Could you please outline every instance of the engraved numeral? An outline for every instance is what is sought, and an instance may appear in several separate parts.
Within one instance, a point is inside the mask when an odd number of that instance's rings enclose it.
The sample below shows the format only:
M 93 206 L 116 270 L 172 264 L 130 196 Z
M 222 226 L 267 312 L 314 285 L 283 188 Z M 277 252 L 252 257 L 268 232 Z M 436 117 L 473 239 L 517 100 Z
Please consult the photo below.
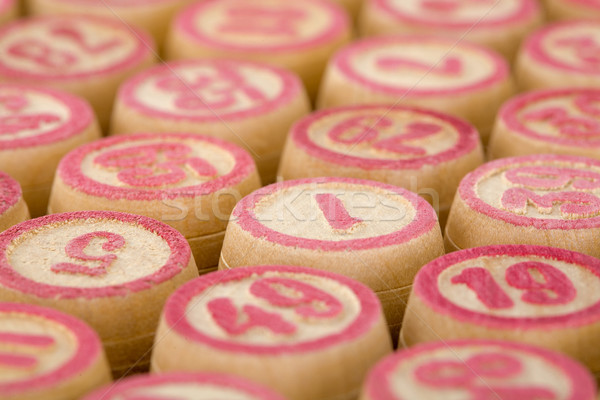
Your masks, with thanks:
M 231 300 L 227 298 L 216 298 L 208 303 L 208 309 L 216 323 L 228 333 L 234 335 L 242 334 L 255 327 L 263 327 L 268 329 L 277 334 L 293 334 L 296 330 L 296 326 L 286 321 L 278 314 L 266 311 L 254 305 L 244 305 L 242 309 L 245 316 L 245 322 L 239 322 L 240 314 Z
M 421 156 L 426 154 L 426 150 L 421 147 L 410 145 L 405 142 L 424 139 L 439 133 L 443 129 L 438 125 L 429 123 L 415 122 L 409 124 L 404 127 L 405 131 L 384 139 L 378 140 L 381 130 L 387 129 L 393 126 L 393 122 L 388 118 L 375 115 L 368 116 L 359 116 L 351 118 L 338 124 L 329 132 L 328 137 L 335 142 L 345 144 L 354 145 L 367 142 L 377 149 L 395 153 Z
M 64 50 L 59 50 L 51 47 L 47 44 L 38 40 L 27 40 L 17 42 L 8 48 L 8 53 L 17 58 L 28 59 L 44 67 L 53 69 L 66 68 L 73 66 L 77 61 L 77 57 L 71 53 Z
M 334 229 L 339 230 L 346 230 L 351 228 L 355 225 L 363 222 L 361 219 L 350 216 L 342 201 L 333 194 L 317 194 L 315 198 L 319 207 L 330 226 Z
M 388 56 L 386 57 L 380 57 L 376 62 L 379 69 L 386 70 L 390 70 L 407 69 L 414 70 L 425 73 L 432 73 L 437 75 L 450 76 L 461 75 L 463 66 L 460 59 L 450 56 L 443 59 L 441 63 L 432 65 L 428 63 L 423 62 L 400 57 L 401 56 Z
M 555 205 L 561 205 L 559 209 L 563 218 L 586 218 L 596 216 L 600 214 L 600 199 L 593 194 L 582 192 L 562 192 L 550 193 L 543 195 L 539 195 L 527 189 L 519 188 L 511 188 L 504 192 L 501 199 L 501 205 L 504 209 L 514 213 L 524 215 L 527 211 L 527 207 L 530 203 L 542 214 L 552 214 Z
M 469 400 L 490 400 L 494 399 L 513 400 L 534 400 L 557 399 L 556 395 L 549 389 L 537 386 L 528 386 L 522 385 L 508 386 L 498 382 L 498 380 L 516 377 L 523 369 L 522 363 L 516 357 L 496 352 L 490 352 L 469 357 L 463 362 L 451 360 L 445 361 L 432 361 L 418 367 L 414 373 L 417 380 L 424 385 L 443 390 L 461 388 L 469 392 Z M 490 383 L 481 381 L 490 378 Z
M 122 42 L 116 38 L 93 45 L 89 43 L 81 32 L 71 27 L 65 27 L 56 27 L 50 31 L 53 36 L 65 38 L 76 44 L 81 50 L 89 54 L 95 54 L 102 53 L 119 45 Z
M 193 81 L 188 83 L 184 81 L 179 77 L 171 77 L 163 78 L 157 81 L 156 86 L 163 91 L 178 93 L 173 105 L 183 110 L 217 110 L 232 107 L 238 102 L 237 96 L 238 94 L 246 97 L 253 102 L 263 102 L 266 98 L 262 92 L 248 83 L 244 77 L 233 68 L 228 66 L 222 66 L 211 76 L 199 76 Z
M 287 36 L 294 37 L 298 35 L 297 24 L 306 18 L 306 13 L 300 9 L 290 7 L 278 9 L 271 9 L 264 7 L 252 5 L 240 5 L 242 6 L 227 10 L 228 19 L 217 28 L 223 33 L 253 34 L 268 35 Z
M 79 61 L 79 58 L 71 52 L 51 46 L 43 41 L 38 39 L 24 39 L 13 44 L 8 48 L 8 53 L 15 57 L 31 60 L 41 66 L 54 69 L 65 68 L 71 67 Z M 71 27 L 55 27 L 49 30 L 49 35 L 48 40 L 67 39 L 76 45 L 81 52 L 94 55 L 103 53 L 119 45 L 122 40 L 116 39 L 103 42 L 96 45 L 91 45 L 81 32 Z
M 585 64 L 595 67 L 600 64 L 600 47 L 592 36 L 581 35 L 576 37 L 560 39 L 555 42 L 557 46 L 571 48 L 576 56 Z
M 600 132 L 600 123 L 594 119 L 576 116 L 570 116 L 567 110 L 559 107 L 550 107 L 526 113 L 523 118 L 529 121 L 540 121 L 547 122 L 554 126 L 563 135 L 577 137 L 599 136 Z M 586 107 L 589 105 L 580 105 L 580 107 Z
M 39 129 L 43 125 L 58 122 L 60 121 L 60 117 L 50 114 L 36 114 L 34 115 L 26 115 L 14 116 L 0 117 L 0 134 L 14 134 L 26 130 Z
M 217 175 L 217 170 L 207 161 L 198 157 L 189 157 L 193 150 L 187 145 L 179 143 L 163 143 L 129 147 L 110 151 L 95 157 L 94 162 L 105 168 L 115 168 L 119 170 L 117 177 L 120 181 L 128 185 L 138 187 L 156 187 L 175 184 L 186 179 L 188 170 L 201 177 L 211 177 Z M 165 161 L 159 161 L 160 155 L 164 155 Z
M 515 304 L 494 279 L 489 271 L 484 268 L 479 267 L 465 268 L 460 274 L 452 278 L 451 282 L 454 284 L 464 284 L 476 294 L 479 300 L 489 308 L 495 309 L 510 308 Z
M 521 262 L 512 265 L 506 270 L 505 275 L 506 282 L 512 287 L 524 291 L 520 299 L 528 304 L 547 305 L 567 304 L 576 298 L 576 289 L 566 274 L 551 265 L 539 262 Z M 489 270 L 479 267 L 472 267 L 462 270 L 460 274 L 451 279 L 452 284 L 464 284 L 477 295 L 478 299 L 488 308 L 493 309 L 511 308 L 515 305 L 511 299 L 494 279 Z
M 50 348 L 56 343 L 53 337 L 47 335 L 25 334 L 6 332 L 0 332 L 0 347 L 4 344 L 21 346 L 33 349 L 38 351 Z M 30 369 L 36 367 L 39 359 L 32 355 L 9 353 L 4 351 L 0 351 L 0 368 L 23 369 Z
M 266 302 L 274 307 L 287 309 L 292 308 L 296 314 L 302 317 L 317 319 L 323 319 L 334 318 L 343 312 L 343 305 L 339 300 L 330 294 L 309 284 L 286 278 L 278 277 L 259 279 L 250 286 L 250 292 L 255 298 Z M 266 310 L 257 305 L 247 304 L 238 309 L 229 298 L 221 297 L 212 300 L 206 305 L 214 321 L 229 334 L 236 335 L 243 334 L 254 328 L 261 327 L 279 335 L 287 335 L 295 333 L 298 329 L 295 325 L 276 312 Z
M 118 257 L 114 254 L 107 254 L 99 256 L 86 255 L 85 250 L 93 239 L 104 239 L 105 241 L 102 246 L 102 249 L 107 252 L 113 252 L 123 247 L 126 242 L 122 236 L 114 233 L 102 231 L 96 231 L 79 236 L 71 240 L 66 246 L 65 251 L 68 256 L 75 259 L 83 261 L 98 261 L 101 263 L 96 267 L 90 267 L 86 265 L 65 262 L 56 264 L 51 267 L 52 271 L 58 273 L 81 274 L 92 276 L 98 276 L 106 274 L 108 268 Z
M 525 166 L 507 171 L 504 176 L 511 183 L 517 186 L 525 187 L 530 189 L 547 190 L 554 190 L 566 188 L 570 183 L 574 189 L 582 191 L 600 189 L 600 174 L 592 171 L 546 166 Z

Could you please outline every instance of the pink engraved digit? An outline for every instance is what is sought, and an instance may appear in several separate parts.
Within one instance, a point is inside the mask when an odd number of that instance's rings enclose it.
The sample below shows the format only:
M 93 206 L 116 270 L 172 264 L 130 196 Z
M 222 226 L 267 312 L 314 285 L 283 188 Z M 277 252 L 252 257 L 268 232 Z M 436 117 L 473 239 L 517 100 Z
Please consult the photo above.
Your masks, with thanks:
M 50 114 L 37 114 L 35 115 L 18 115 L 14 116 L 0 117 L 0 134 L 12 134 L 20 132 L 24 130 L 39 129 L 42 125 L 61 121 L 60 117 Z
M 523 117 L 525 120 L 534 121 L 546 121 L 553 122 L 559 119 L 564 118 L 569 116 L 567 110 L 561 107 L 556 106 L 554 107 L 549 107 L 532 111 L 525 114 Z
M 231 300 L 226 298 L 217 298 L 210 301 L 207 305 L 209 312 L 216 323 L 229 334 L 234 335 L 244 334 L 251 329 L 259 327 L 265 328 L 277 334 L 291 334 L 296 332 L 296 326 L 288 322 L 278 314 L 266 311 L 258 307 L 251 305 L 247 305 L 243 306 L 242 310 L 245 315 L 244 323 L 239 321 L 242 317 Z
M 436 124 L 415 122 L 407 125 L 406 128 L 406 132 L 398 134 L 386 139 L 379 141 L 374 144 L 375 148 L 402 154 L 421 155 L 426 155 L 426 150 L 420 147 L 412 146 L 405 144 L 406 141 L 421 139 L 432 136 L 440 132 L 442 128 Z
M 46 335 L 26 334 L 6 332 L 0 332 L 0 343 L 7 343 L 15 345 L 23 345 L 33 347 L 48 347 L 54 345 L 55 341 L 53 337 Z
M 172 162 L 156 163 L 152 168 L 133 168 L 120 171 L 117 176 L 119 180 L 129 185 L 139 187 L 157 187 L 165 185 L 174 184 L 185 179 L 186 175 L 184 171 L 175 163 Z M 161 173 L 156 174 L 157 171 Z
M 361 219 L 350 216 L 341 200 L 334 195 L 335 194 L 317 194 L 316 199 L 317 203 L 330 226 L 334 229 L 346 230 L 351 228 L 355 225 L 363 222 Z
M 545 121 L 555 126 L 562 135 L 581 137 L 592 136 L 596 136 L 600 134 L 600 123 L 596 120 L 585 117 L 569 116 L 567 110 L 559 107 L 550 107 L 530 112 L 524 115 L 523 118 L 530 121 Z
M 88 53 L 92 54 L 96 54 L 104 52 L 120 44 L 120 40 L 115 38 L 111 40 L 98 44 L 94 46 L 90 45 L 85 39 L 82 33 L 72 27 L 63 26 L 61 27 L 52 28 L 51 33 L 52 35 L 66 38 L 75 43 L 83 50 Z
M 600 214 L 600 199 L 593 194 L 582 192 L 564 192 L 550 193 L 543 195 L 539 195 L 527 189 L 521 188 L 510 188 L 501 196 L 501 204 L 504 209 L 517 214 L 526 214 L 528 204 L 534 205 L 541 214 L 550 214 L 556 204 L 560 204 L 560 211 L 563 217 L 568 218 L 586 218 L 595 216 Z
M 508 170 L 505 174 L 505 178 L 510 182 L 515 185 L 532 189 L 547 190 L 555 190 L 565 188 L 570 182 L 576 190 L 592 190 L 600 188 L 600 174 L 592 171 L 546 166 L 527 166 L 523 167 Z
M 0 352 L 0 366 L 4 366 L 14 368 L 30 369 L 37 365 L 38 361 L 35 357 L 28 355 L 23 355 L 15 354 Z
M 454 284 L 464 284 L 476 294 L 478 299 L 487 307 L 493 309 L 511 308 L 514 304 L 510 297 L 504 291 L 494 279 L 491 274 L 487 269 L 480 267 L 465 268 L 459 275 L 452 278 L 451 281 Z
M 57 50 L 38 40 L 27 40 L 27 39 L 13 44 L 8 48 L 7 52 L 11 55 L 15 57 L 31 60 L 41 66 L 54 69 L 70 67 L 78 61 L 74 55 L 64 50 Z
M 420 366 L 414 371 L 415 378 L 420 382 L 429 386 L 438 388 L 457 387 L 461 387 L 469 384 L 474 377 L 474 373 L 463 363 L 455 361 L 432 361 Z
M 197 157 L 188 157 L 192 150 L 189 146 L 181 143 L 162 143 L 130 147 L 108 151 L 96 157 L 94 162 L 105 168 L 115 168 L 120 169 L 117 176 L 120 181 L 132 186 L 141 187 L 156 187 L 178 183 L 186 178 L 186 173 L 183 167 L 188 166 L 197 176 L 210 177 L 217 175 L 217 170 L 207 161 Z M 164 154 L 165 161 L 159 161 L 159 155 Z
M 506 379 L 516 376 L 521 372 L 523 367 L 521 362 L 512 356 L 500 353 L 486 353 L 475 355 L 464 361 L 432 361 L 418 367 L 414 373 L 417 380 L 425 385 L 439 389 L 454 388 L 462 388 L 469 392 L 469 400 L 493 400 L 497 399 L 508 400 L 532 400 L 557 399 L 556 395 L 550 390 L 536 386 L 510 386 L 497 383 L 499 379 Z M 486 379 L 495 379 L 488 383 Z
M 376 62 L 378 68 L 384 70 L 411 69 L 421 72 L 430 72 L 439 75 L 453 76 L 460 75 L 462 71 L 462 62 L 458 58 L 450 56 L 443 59 L 440 65 L 432 65 L 420 61 L 407 59 L 397 56 L 387 56 L 378 58 Z
M 251 100 L 255 102 L 261 102 L 265 100 L 265 95 L 259 90 L 249 84 L 246 79 L 231 66 L 222 66 L 216 72 L 214 76 L 198 76 L 195 81 L 187 83 L 183 81 L 180 77 L 170 77 L 162 78 L 156 82 L 156 86 L 165 91 L 179 93 L 174 103 L 177 108 L 186 110 L 213 109 L 220 109 L 234 106 L 237 102 L 236 93 L 240 93 L 246 96 Z
M 576 295 L 576 289 L 568 277 L 563 272 L 551 265 L 539 262 L 530 261 L 515 264 L 509 267 L 506 271 L 505 275 L 507 283 L 516 288 L 526 291 L 521 297 L 522 300 L 529 303 L 546 305 L 561 304 L 565 304 L 573 300 Z M 543 278 L 543 282 L 537 281 L 532 274 L 532 270 Z
M 293 37 L 297 36 L 297 23 L 302 21 L 306 16 L 305 12 L 296 8 L 290 8 L 272 9 L 248 4 L 239 6 L 227 10 L 228 20 L 220 25 L 218 29 L 221 33 L 255 34 L 268 35 L 289 36 Z
M 389 118 L 378 115 L 364 115 L 353 117 L 341 122 L 336 125 L 329 131 L 328 136 L 334 142 L 345 144 L 357 144 L 365 142 L 371 142 L 377 139 L 380 130 L 393 126 L 393 121 Z
M 596 42 L 594 38 L 590 36 L 581 35 L 576 37 L 559 39 L 554 43 L 558 46 L 563 47 L 568 47 L 573 49 L 576 55 L 581 61 L 594 67 L 600 65 L 600 47 Z
M 330 318 L 338 315 L 342 312 L 343 307 L 339 300 L 333 296 L 311 285 L 291 279 L 274 277 L 262 279 L 254 282 L 250 288 L 250 292 L 257 297 L 267 300 L 269 303 L 278 307 L 294 307 L 297 314 L 308 317 Z M 278 286 L 286 289 L 286 293 L 277 289 Z M 294 291 L 294 295 L 286 295 L 290 290 Z
M 0 332 L 0 347 L 4 342 L 13 345 L 19 345 L 41 349 L 48 348 L 54 345 L 55 341 L 53 337 L 47 335 L 27 334 L 8 332 Z M 3 366 L 12 368 L 27 369 L 35 367 L 39 360 L 33 356 L 24 354 L 17 354 L 5 352 L 0 352 L 0 366 Z
M 27 97 L 23 94 L 10 94 L 6 95 L 0 95 L 0 103 L 3 107 L 12 112 L 16 112 L 21 110 L 29 104 Z
M 121 248 L 126 244 L 125 240 L 121 235 L 109 232 L 101 231 L 97 231 L 81 235 L 71 240 L 66 246 L 65 251 L 68 256 L 75 259 L 83 261 L 101 261 L 100 265 L 96 267 L 90 267 L 85 265 L 65 262 L 56 264 L 51 267 L 52 271 L 57 273 L 84 274 L 90 276 L 98 276 L 106 274 L 108 268 L 118 257 L 114 254 L 108 254 L 100 256 L 92 256 L 85 253 L 85 250 L 93 239 L 100 238 L 107 240 L 102 246 L 103 251 L 115 251 Z

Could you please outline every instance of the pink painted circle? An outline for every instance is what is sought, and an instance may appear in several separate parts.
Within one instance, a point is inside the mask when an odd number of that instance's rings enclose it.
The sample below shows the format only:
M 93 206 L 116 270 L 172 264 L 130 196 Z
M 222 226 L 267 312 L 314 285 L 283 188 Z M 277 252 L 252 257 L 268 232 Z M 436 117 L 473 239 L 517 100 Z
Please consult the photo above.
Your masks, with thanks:
M 371 105 L 363 105 L 327 109 L 316 112 L 298 121 L 290 130 L 290 138 L 296 146 L 311 155 L 329 162 L 344 166 L 350 166 L 367 170 L 380 169 L 417 169 L 458 159 L 474 150 L 479 142 L 479 135 L 473 126 L 459 119 L 438 112 L 407 106 Z
M 254 400 L 284 400 L 281 396 L 259 385 L 237 376 L 210 372 L 194 373 L 177 372 L 146 375 L 139 375 L 128 378 L 106 387 L 97 390 L 86 396 L 81 400 L 117 400 L 133 398 L 139 395 L 159 400 L 164 397 L 152 397 L 153 388 L 159 390 L 163 387 L 170 387 L 175 396 L 178 387 L 187 392 L 187 396 L 176 398 L 182 400 L 189 400 L 201 398 L 203 387 L 218 392 L 223 389 L 222 395 L 233 394 L 250 396 Z
M 0 214 L 4 214 L 7 210 L 16 204 L 22 196 L 22 191 L 20 186 L 18 182 L 5 173 L 0 171 Z
M 302 84 L 297 76 L 286 70 L 255 62 L 222 59 L 171 62 L 148 69 L 124 82 L 119 91 L 119 98 L 128 107 L 148 116 L 178 121 L 217 122 L 239 120 L 253 117 L 275 111 L 287 104 L 300 95 L 303 89 Z
M 173 22 L 174 29 L 201 45 L 232 51 L 247 51 L 290 52 L 307 50 L 333 41 L 349 29 L 349 18 L 341 7 L 329 1 L 317 0 L 305 0 L 301 3 L 283 2 L 276 0 L 255 0 L 250 3 L 244 0 L 205 0 L 194 4 L 181 11 Z
M 327 177 L 285 181 L 264 187 L 243 198 L 236 206 L 232 214 L 241 228 L 258 239 L 272 242 L 284 246 L 317 250 L 334 251 L 363 250 L 397 245 L 407 242 L 428 232 L 437 224 L 437 218 L 434 210 L 426 201 L 417 195 L 402 188 L 378 182 L 348 178 Z M 374 216 L 368 212 L 361 218 L 357 214 L 371 206 L 363 201 L 355 199 L 364 196 L 372 207 L 370 212 L 380 212 L 386 208 L 385 217 Z M 304 222 L 308 223 L 307 232 L 301 234 L 298 230 Z M 296 219 L 294 224 L 286 224 L 286 212 L 290 213 L 287 217 Z M 321 233 L 334 235 L 332 239 L 320 239 Z M 286 196 L 291 195 L 290 208 L 286 210 Z M 302 200 L 305 207 L 296 206 Z M 285 207 L 281 210 L 277 209 L 282 203 Z M 357 204 L 350 204 L 356 200 Z
M 498 3 L 492 0 L 370 0 L 373 6 L 382 10 L 401 23 L 418 24 L 434 28 L 481 30 L 498 27 L 507 27 L 528 21 L 540 13 L 540 5 L 534 0 L 505 0 Z
M 276 266 L 256 266 L 220 271 L 206 275 L 185 284 L 175 291 L 167 301 L 163 312 L 165 324 L 171 331 L 180 335 L 190 342 L 197 342 L 224 351 L 267 355 L 287 353 L 304 353 L 317 351 L 355 340 L 370 331 L 381 316 L 381 306 L 376 296 L 369 288 L 358 282 L 340 275 L 304 267 L 274 265 Z M 232 285 L 245 280 L 266 285 L 279 284 L 291 290 L 316 296 L 326 305 L 327 309 L 318 311 L 307 305 L 297 304 L 297 312 L 305 318 L 339 321 L 335 317 L 340 317 L 341 313 L 350 314 L 350 310 L 345 310 L 344 305 L 334 294 L 317 287 L 315 282 L 320 281 L 329 282 L 347 293 L 344 295 L 353 297 L 352 303 L 356 302 L 356 308 L 352 313 L 352 320 L 346 321 L 345 326 L 337 332 L 322 332 L 300 341 L 287 340 L 282 343 L 265 342 L 261 343 L 247 343 L 224 331 L 225 337 L 217 336 L 190 319 L 197 315 L 189 312 L 190 303 L 196 300 L 207 300 L 206 296 L 213 296 L 218 285 Z M 289 309 L 295 303 L 288 297 L 278 293 L 271 300 L 266 294 L 257 300 L 270 302 L 274 306 Z M 204 314 L 219 318 L 227 318 L 226 308 L 209 310 L 206 304 L 194 306 L 195 311 L 202 307 Z M 281 315 L 276 324 L 278 329 L 283 330 L 289 324 Z M 277 280 L 277 276 L 284 277 L 285 283 L 269 281 Z M 226 297 L 216 297 L 211 300 L 222 300 Z M 250 288 L 250 293 L 254 293 L 254 289 Z M 290 334 L 286 331 L 279 334 Z
M 0 285 L 11 290 L 40 298 L 63 299 L 91 299 L 103 297 L 124 296 L 129 293 L 147 290 L 172 278 L 178 274 L 188 265 L 191 255 L 191 250 L 186 240 L 178 231 L 163 223 L 147 217 L 125 213 L 105 211 L 85 211 L 49 215 L 19 223 L 0 234 Z M 82 236 L 99 233 L 98 237 L 108 239 L 112 236 L 118 236 L 114 244 L 109 239 L 102 246 L 109 259 L 113 263 L 118 257 L 108 251 L 130 248 L 136 248 L 123 237 L 106 232 L 106 223 L 118 226 L 129 226 L 139 234 L 146 233 L 157 239 L 151 242 L 161 248 L 155 252 L 163 251 L 164 264 L 155 268 L 148 265 L 147 270 L 134 271 L 128 275 L 124 272 L 118 283 L 105 285 L 89 281 L 101 275 L 94 273 L 97 267 L 87 267 L 81 260 L 93 261 L 97 264 L 107 258 L 85 255 L 85 248 L 94 238 L 88 237 L 81 241 Z M 60 257 L 45 276 L 50 277 L 61 274 L 73 277 L 75 284 L 53 284 L 42 281 L 39 277 L 34 279 L 30 268 L 26 274 L 15 268 L 8 259 L 24 241 L 48 231 L 59 230 L 65 231 L 71 226 L 79 228 L 67 232 L 68 243 L 64 250 L 68 257 Z M 63 259 L 69 260 L 76 268 L 53 269 Z M 74 254 L 71 248 L 83 243 L 80 254 Z M 79 229 L 81 224 L 85 224 L 86 230 Z M 47 260 L 50 264 L 56 260 Z M 43 272 L 40 264 L 39 273 Z M 134 264 L 130 262 L 127 268 Z
M 514 394 L 535 393 L 546 398 L 560 398 L 552 389 L 562 389 L 568 393 L 564 400 L 591 400 L 595 398 L 595 385 L 589 373 L 583 366 L 560 353 L 532 346 L 514 342 L 494 340 L 455 340 L 444 342 L 435 342 L 418 345 L 391 355 L 379 362 L 371 372 L 365 384 L 365 391 L 371 400 L 409 400 L 394 387 L 402 380 L 406 393 L 416 393 L 412 390 L 420 390 L 419 393 L 442 396 L 452 393 L 467 395 L 478 389 L 485 392 Z M 567 382 L 567 388 L 561 388 L 561 379 L 549 380 L 542 385 L 536 384 L 525 377 L 545 372 L 535 368 L 540 363 L 548 374 L 556 373 Z M 446 371 L 450 376 L 441 376 Z
M 523 94 L 507 101 L 498 114 L 498 118 L 513 132 L 534 140 L 561 145 L 586 148 L 595 147 L 600 147 L 600 90 L 571 88 L 567 89 L 556 89 L 536 91 Z
M 537 31 L 526 40 L 522 47 L 522 52 L 535 61 L 543 66 L 552 68 L 564 72 L 596 76 L 600 74 L 600 27 L 596 21 L 576 20 L 551 24 Z
M 575 229 L 590 229 L 600 227 L 600 161 L 584 157 L 555 155 L 533 155 L 501 159 L 486 163 L 464 177 L 459 186 L 458 192 L 463 200 L 470 208 L 491 218 L 519 226 L 532 227 L 543 230 L 550 229 L 570 230 Z
M 0 50 L 4 56 L 0 59 L 0 75 L 6 79 L 55 81 L 59 80 L 64 81 L 85 79 L 117 73 L 136 66 L 151 55 L 153 51 L 153 42 L 148 34 L 107 17 L 79 16 L 75 19 L 67 16 L 37 16 L 12 22 L 0 28 Z
M 85 194 L 119 200 L 146 201 L 205 196 L 238 184 L 250 175 L 256 168 L 251 156 L 244 150 L 233 144 L 217 138 L 195 134 L 173 133 L 162 133 L 158 134 L 138 134 L 106 138 L 81 146 L 67 154 L 61 161 L 57 170 L 58 176 L 68 185 Z
M 4 83 L 0 85 L 0 151 L 48 145 L 57 142 L 66 140 L 80 134 L 93 123 L 94 115 L 88 103 L 76 96 L 52 89 L 26 85 Z
M 457 44 L 455 40 L 425 35 L 394 35 L 359 40 L 345 47 L 334 56 L 330 64 L 341 73 L 345 78 L 370 90 L 400 97 L 448 96 L 476 92 L 488 89 L 508 79 L 509 75 L 509 66 L 501 56 L 486 48 L 475 44 L 462 42 Z
M 600 259 L 568 250 L 542 246 L 518 245 L 496 245 L 467 249 L 447 254 L 427 264 L 418 272 L 413 285 L 413 294 L 438 313 L 468 323 L 500 329 L 537 329 L 544 330 L 573 328 L 596 323 L 600 320 L 600 299 L 598 292 L 600 285 Z M 530 274 L 533 269 L 546 279 L 547 287 Z M 554 296 L 547 294 L 545 290 L 552 291 Z
M 4 317 L 18 317 L 38 324 L 42 321 L 52 324 L 72 338 L 77 345 L 71 357 L 56 368 L 41 374 L 8 381 L 3 380 L 0 384 L 0 392 L 6 396 L 18 396 L 37 391 L 43 392 L 44 389 L 58 387 L 67 380 L 74 379 L 88 368 L 101 356 L 102 348 L 98 336 L 91 328 L 81 321 L 71 316 L 55 310 L 26 304 L 8 303 L 0 303 L 0 320 Z M 54 344 L 55 339 L 48 335 L 30 335 L 24 332 L 5 331 L 0 325 L 0 342 L 5 341 L 22 344 L 25 349 L 28 345 L 44 349 Z M 38 362 L 37 356 L 43 357 L 44 351 L 38 352 L 27 358 L 29 362 Z M 9 358 L 11 354 L 2 354 Z M 20 359 L 25 360 L 25 354 Z

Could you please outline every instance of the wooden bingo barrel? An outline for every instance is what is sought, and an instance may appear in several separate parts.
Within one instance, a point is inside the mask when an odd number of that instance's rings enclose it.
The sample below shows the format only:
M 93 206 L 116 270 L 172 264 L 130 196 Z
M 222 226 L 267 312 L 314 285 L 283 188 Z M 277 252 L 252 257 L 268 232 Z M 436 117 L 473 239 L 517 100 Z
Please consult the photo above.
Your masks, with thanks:
M 543 17 L 541 8 L 536 0 L 503 0 L 497 3 L 493 0 L 366 0 L 361 12 L 359 29 L 362 36 L 392 34 L 433 33 L 447 37 L 474 42 L 494 49 L 509 59 L 513 59 L 522 40 L 543 22 Z
M 88 15 L 109 17 L 129 26 L 133 26 L 150 33 L 156 43 L 161 47 L 165 37 L 171 20 L 180 9 L 193 0 L 73 0 L 25 0 L 29 13 L 33 15 L 66 15 L 71 16 Z
M 600 19 L 600 1 L 596 0 L 542 0 L 545 7 L 548 18 L 553 20 L 576 19 Z
M 111 134 L 120 134 L 139 132 L 189 132 L 215 136 L 235 143 L 245 148 L 254 157 L 263 182 L 270 183 L 274 181 L 279 160 L 289 129 L 294 121 L 309 113 L 310 104 L 301 82 L 293 73 L 263 64 L 246 61 L 220 60 L 197 60 L 191 61 L 172 62 L 149 69 L 128 80 L 119 90 L 111 123 Z
M 484 162 L 478 132 L 469 124 L 458 119 L 432 111 L 403 106 L 368 105 L 364 106 L 349 106 L 319 111 L 297 122 L 291 130 L 281 162 L 278 175 L 285 180 L 307 177 L 342 176 L 380 181 L 405 188 L 418 193 L 431 203 L 439 214 L 442 225 L 446 218 L 456 190 L 463 176 Z
M 380 305 L 374 293 L 362 284 L 339 275 L 307 268 L 287 266 L 262 266 L 223 271 L 202 276 L 181 287 L 168 300 L 163 311 L 152 356 L 152 371 L 158 373 L 173 371 L 204 371 L 233 373 L 268 386 L 292 400 L 354 399 L 366 374 L 380 358 L 391 352 L 391 343 Z
M 0 171 L 0 231 L 3 231 L 16 224 L 24 221 L 30 218 L 29 210 L 23 198 L 21 189 L 18 183 L 8 175 Z
M 0 26 L 14 19 L 18 16 L 19 12 L 19 6 L 17 0 L 0 0 Z
M 549 25 L 533 33 L 524 43 L 520 50 L 515 69 L 515 73 L 518 85 L 523 90 L 559 87 L 600 87 L 600 25 L 593 21 L 568 21 Z
M 245 0 L 207 0 L 197 2 L 181 11 L 173 22 L 166 42 L 166 52 L 168 59 L 229 58 L 260 61 L 288 69 L 298 74 L 304 83 L 310 96 L 314 99 L 328 59 L 341 46 L 349 42 L 351 35 L 350 23 L 347 15 L 341 7 L 330 1 L 318 0 L 305 0 L 300 3 L 284 2 L 277 0 L 254 0 L 250 3 Z
M 194 400 L 205 399 L 250 400 L 286 400 L 278 394 L 262 386 L 233 375 L 216 373 L 179 373 L 144 375 L 139 375 L 125 379 L 115 384 L 97 390 L 86 396 L 80 400 Z
M 83 144 L 99 138 L 101 134 L 93 112 L 88 104 L 78 97 L 54 90 L 31 86 L 5 83 L 0 85 L 0 171 L 6 172 L 19 182 L 25 199 L 33 216 L 40 216 L 45 214 L 55 172 L 60 159 L 69 151 Z
M 141 134 L 103 139 L 78 148 L 64 157 L 59 166 L 48 209 L 55 213 L 89 210 L 109 210 L 144 215 L 171 225 L 185 236 L 188 241 L 200 272 L 216 269 L 227 223 L 236 201 L 261 186 L 252 158 L 242 149 L 221 139 L 191 134 L 165 134 Z
M 83 319 L 97 331 L 103 343 L 113 371 L 118 376 L 148 366 L 149 354 L 161 310 L 167 297 L 180 285 L 198 275 L 189 247 L 183 236 L 169 226 L 146 217 L 114 212 L 92 211 L 50 215 L 21 223 L 0 234 L 0 301 L 9 301 L 38 304 L 55 308 Z
M 454 398 L 471 399 L 531 399 L 596 400 L 596 385 L 590 374 L 582 365 L 559 353 L 540 348 L 508 341 L 494 340 L 454 340 L 445 342 L 437 342 L 416 346 L 408 350 L 401 351 L 385 358 L 372 370 L 364 386 L 360 400 L 393 400 Z
M 37 399 L 76 400 L 86 393 L 111 381 L 110 372 L 104 351 L 97 335 L 90 327 L 77 319 L 52 309 L 30 305 L 11 303 L 0 303 L 0 382 L 0 392 L 3 400 L 32 400 Z
M 485 143 L 491 131 L 496 113 L 502 103 L 514 93 L 508 63 L 497 54 L 481 46 L 440 37 L 411 35 L 369 38 L 352 43 L 336 53 L 328 65 L 319 94 L 318 108 L 328 108 L 337 106 L 375 103 L 416 105 L 433 109 L 468 120 L 478 129 Z
M 527 93 L 509 100 L 502 108 L 498 115 L 488 150 L 488 155 L 492 159 L 533 154 L 559 154 L 584 156 L 598 159 L 600 156 L 600 89 L 570 88 L 568 89 L 548 89 Z
M 415 279 L 401 333 L 401 342 L 408 346 L 432 340 L 471 339 L 477 338 L 514 340 L 560 351 L 582 362 L 594 373 L 600 372 L 600 347 L 598 341 L 600 337 L 600 262 L 597 258 L 566 250 L 542 246 L 514 245 L 501 245 L 469 249 L 448 254 L 435 260 L 422 268 Z
M 413 278 L 420 267 L 444 253 L 441 233 L 434 210 L 424 199 L 402 188 L 377 182 L 346 178 L 312 178 L 288 181 L 262 188 L 241 200 L 236 206 L 226 232 L 219 268 L 228 269 L 249 265 L 272 264 L 300 265 L 342 274 L 362 282 L 375 291 L 381 300 L 391 332 L 398 332 Z
M 496 244 L 528 244 L 558 247 L 600 257 L 600 251 L 595 240 L 600 228 L 600 161 L 581 157 L 553 155 L 534 155 L 502 159 L 485 164 L 467 175 L 461 182 L 450 211 L 445 234 L 446 251 Z
M 19 20 L 6 25 L 0 29 L 0 52 L 3 56 L 0 60 L 0 82 L 25 83 L 55 87 L 78 95 L 88 100 L 93 108 L 103 129 L 107 128 L 114 98 L 119 84 L 128 77 L 154 63 L 154 55 L 152 41 L 146 34 L 108 18 L 79 16 L 75 18 L 64 16 L 46 16 Z

